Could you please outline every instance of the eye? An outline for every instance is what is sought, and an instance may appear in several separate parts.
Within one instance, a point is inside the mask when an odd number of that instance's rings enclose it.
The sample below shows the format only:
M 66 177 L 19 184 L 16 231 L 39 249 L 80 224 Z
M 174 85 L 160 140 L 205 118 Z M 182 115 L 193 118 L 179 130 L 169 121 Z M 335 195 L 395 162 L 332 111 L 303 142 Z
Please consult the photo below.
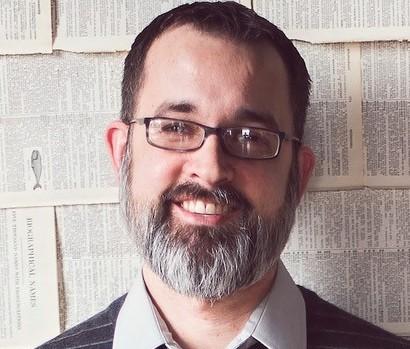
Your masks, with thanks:
M 238 133 L 238 141 L 242 143 L 256 143 L 260 141 L 261 139 L 260 135 L 256 132 L 250 129 L 242 129 L 242 132 Z
M 180 121 L 170 121 L 172 122 L 164 123 L 162 126 L 161 131 L 167 133 L 177 134 L 182 135 L 187 135 L 192 133 L 193 132 L 192 127 L 188 124 L 184 122 Z
M 274 138 L 271 134 L 261 130 L 249 128 L 239 128 L 232 132 L 230 137 L 234 136 L 233 137 L 232 141 L 236 142 L 238 146 L 239 145 L 248 147 L 252 147 L 252 149 L 269 148 L 277 141 L 275 136 Z

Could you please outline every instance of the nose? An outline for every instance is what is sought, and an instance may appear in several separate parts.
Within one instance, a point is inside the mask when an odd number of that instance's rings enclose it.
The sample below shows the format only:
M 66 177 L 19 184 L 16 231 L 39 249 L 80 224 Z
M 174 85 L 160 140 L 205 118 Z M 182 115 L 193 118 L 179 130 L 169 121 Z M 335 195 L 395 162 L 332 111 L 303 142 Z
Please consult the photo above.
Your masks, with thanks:
M 206 188 L 211 188 L 224 183 L 232 181 L 234 172 L 231 157 L 225 153 L 216 134 L 212 134 L 206 138 L 202 147 L 194 151 L 187 153 L 187 160 L 185 164 L 185 175 L 188 176 L 191 181 L 194 181 Z

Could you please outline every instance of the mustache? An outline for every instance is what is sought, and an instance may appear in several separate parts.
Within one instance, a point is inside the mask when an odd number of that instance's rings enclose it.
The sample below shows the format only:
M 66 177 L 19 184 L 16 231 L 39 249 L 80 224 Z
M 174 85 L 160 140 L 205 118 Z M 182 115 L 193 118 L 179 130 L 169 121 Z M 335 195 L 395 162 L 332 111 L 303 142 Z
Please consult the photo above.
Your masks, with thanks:
M 172 187 L 165 191 L 161 196 L 160 202 L 168 205 L 172 202 L 179 201 L 188 197 L 189 199 L 198 200 L 209 200 L 219 204 L 227 205 L 233 207 L 248 210 L 252 207 L 249 201 L 237 190 L 231 184 L 222 184 L 210 190 L 203 187 L 197 183 L 189 182 L 179 184 Z

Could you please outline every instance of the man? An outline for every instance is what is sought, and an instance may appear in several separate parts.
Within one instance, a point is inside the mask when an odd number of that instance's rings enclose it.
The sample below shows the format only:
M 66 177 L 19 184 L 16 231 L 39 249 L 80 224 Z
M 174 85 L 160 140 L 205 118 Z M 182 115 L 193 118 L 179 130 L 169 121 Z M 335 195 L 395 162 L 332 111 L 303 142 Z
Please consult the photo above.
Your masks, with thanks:
M 309 96 L 310 81 L 303 60 L 290 41 L 273 25 L 250 10 L 234 2 L 184 5 L 158 17 L 138 35 L 125 62 L 122 96 L 123 103 L 121 121 L 115 121 L 108 128 L 106 137 L 114 167 L 120 178 L 121 203 L 129 228 L 144 262 L 141 274 L 128 294 L 118 299 L 104 311 L 46 344 L 42 348 L 358 348 L 410 348 L 407 342 L 345 312 L 322 300 L 312 292 L 295 285 L 279 258 L 288 238 L 294 219 L 296 207 L 304 192 L 314 164 L 314 154 L 301 141 Z

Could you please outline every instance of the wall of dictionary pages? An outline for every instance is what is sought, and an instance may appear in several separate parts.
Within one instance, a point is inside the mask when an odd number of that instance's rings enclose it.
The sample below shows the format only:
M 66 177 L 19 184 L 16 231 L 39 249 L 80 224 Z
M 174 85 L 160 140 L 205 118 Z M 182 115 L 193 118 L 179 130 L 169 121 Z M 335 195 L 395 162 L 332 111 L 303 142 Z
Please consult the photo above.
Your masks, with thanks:
M 31 348 L 102 309 L 112 300 L 126 291 L 138 271 L 139 261 L 125 230 L 118 210 L 118 188 L 107 157 L 102 136 L 107 123 L 118 116 L 120 108 L 120 86 L 123 60 L 137 32 L 157 15 L 183 2 L 182 0 L 143 1 L 129 0 L 102 1 L 58 0 L 3 0 L 0 11 L 0 158 L 0 348 Z M 251 0 L 242 2 L 281 27 L 294 42 L 306 61 L 313 83 L 305 140 L 313 149 L 318 159 L 310 189 L 298 209 L 296 223 L 282 258 L 295 280 L 343 308 L 400 335 L 410 336 L 410 71 L 410 4 L 401 0 L 355 1 L 338 2 L 294 0 L 290 1 Z

